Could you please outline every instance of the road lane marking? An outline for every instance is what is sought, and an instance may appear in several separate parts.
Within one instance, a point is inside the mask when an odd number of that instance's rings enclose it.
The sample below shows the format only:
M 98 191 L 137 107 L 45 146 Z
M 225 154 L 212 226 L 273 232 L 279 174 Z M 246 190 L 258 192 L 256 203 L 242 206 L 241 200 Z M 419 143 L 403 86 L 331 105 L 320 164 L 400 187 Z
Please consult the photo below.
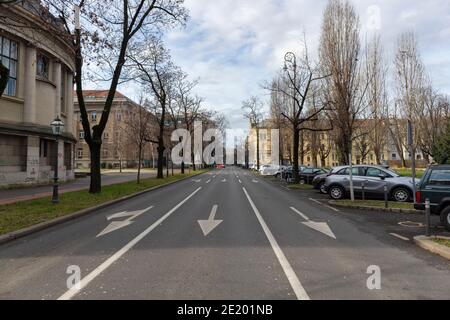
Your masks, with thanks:
M 302 217 L 304 220 L 309 221 L 311 220 L 305 215 L 296 209 L 297 208 L 291 207 L 290 209 Z
M 200 187 L 181 202 L 147 229 L 135 238 L 103 263 L 84 278 L 80 282 L 77 286 L 75 286 L 60 297 L 59 296 L 58 300 L 70 300 L 74 297 L 99 275 L 103 272 L 109 267 L 117 261 L 137 244 L 142 240 L 155 229 L 159 226 L 168 218 L 193 197 L 203 188 Z
M 155 207 L 151 206 L 146 209 L 130 212 L 127 211 L 111 215 L 111 216 L 107 217 L 108 222 L 109 221 L 122 218 L 127 218 L 126 220 L 120 221 L 114 221 L 109 224 L 102 232 L 97 235 L 97 238 L 104 236 L 113 232 L 121 229 L 133 224 L 134 220 L 143 214 L 149 211 Z
M 206 237 L 224 221 L 222 220 L 216 220 L 215 217 L 219 206 L 218 205 L 214 205 L 212 209 L 209 217 L 208 220 L 198 220 L 198 222 L 200 226 L 205 237 Z
M 239 183 L 242 184 L 242 182 L 243 181 L 239 180 Z
M 258 220 L 265 234 L 268 239 L 275 254 L 290 284 L 298 300 L 311 300 L 301 283 L 296 274 L 276 240 L 264 220 L 256 206 L 245 188 L 243 190 Z
M 315 199 L 309 198 L 309 200 L 314 202 L 325 207 L 330 209 L 336 212 L 340 212 L 340 210 L 333 207 L 325 204 Z
M 335 235 L 328 224 L 329 223 L 323 222 L 317 222 L 313 221 L 308 217 L 304 214 L 292 206 L 290 209 L 302 217 L 302 218 L 307 221 L 302 223 L 302 224 L 331 238 L 337 240 L 336 236 Z
M 410 239 L 402 236 L 398 234 L 394 233 L 391 233 L 389 234 L 395 237 L 404 241 L 410 241 Z
M 210 179 L 205 183 L 208 184 L 211 182 L 211 179 Z

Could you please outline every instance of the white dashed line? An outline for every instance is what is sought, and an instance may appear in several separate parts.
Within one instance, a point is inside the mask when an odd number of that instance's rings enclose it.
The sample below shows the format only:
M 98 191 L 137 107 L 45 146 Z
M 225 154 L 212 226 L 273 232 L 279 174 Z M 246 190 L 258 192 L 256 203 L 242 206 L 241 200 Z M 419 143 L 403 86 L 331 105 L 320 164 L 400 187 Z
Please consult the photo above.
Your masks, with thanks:
M 325 207 L 330 209 L 336 212 L 340 212 L 340 210 L 333 207 L 325 204 L 315 199 L 309 198 L 309 200 L 314 202 Z

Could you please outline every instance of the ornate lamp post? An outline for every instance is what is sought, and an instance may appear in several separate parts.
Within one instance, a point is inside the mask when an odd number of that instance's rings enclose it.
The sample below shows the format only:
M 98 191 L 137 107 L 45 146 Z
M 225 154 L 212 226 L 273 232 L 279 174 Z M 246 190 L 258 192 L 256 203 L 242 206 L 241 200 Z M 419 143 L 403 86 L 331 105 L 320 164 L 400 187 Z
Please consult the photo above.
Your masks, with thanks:
M 57 204 L 59 203 L 58 184 L 59 177 L 58 176 L 58 166 L 59 156 L 58 158 L 59 151 L 58 153 L 59 138 L 62 134 L 64 131 L 64 122 L 58 117 L 51 123 L 52 131 L 53 133 L 56 138 L 55 161 L 54 176 L 53 195 L 52 200 L 53 204 Z

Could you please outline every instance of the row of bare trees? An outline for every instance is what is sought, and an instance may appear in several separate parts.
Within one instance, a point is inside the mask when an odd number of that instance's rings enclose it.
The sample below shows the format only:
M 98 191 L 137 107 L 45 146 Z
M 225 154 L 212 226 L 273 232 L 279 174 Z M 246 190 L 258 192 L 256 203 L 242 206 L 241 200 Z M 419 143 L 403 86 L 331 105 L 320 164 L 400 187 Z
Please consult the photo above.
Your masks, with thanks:
M 413 158 L 416 153 L 422 153 L 430 162 L 437 150 L 435 146 L 444 133 L 450 118 L 449 98 L 438 93 L 434 88 L 420 56 L 416 36 L 412 33 L 406 33 L 399 36 L 395 61 L 391 69 L 379 35 L 372 35 L 363 45 L 360 32 L 361 28 L 358 14 L 349 0 L 330 0 L 324 11 L 321 37 L 316 59 L 311 58 L 305 36 L 297 53 L 286 53 L 283 69 L 264 88 L 270 92 L 270 114 L 271 126 L 280 130 L 280 155 L 287 155 L 294 168 L 295 178 L 298 182 L 298 168 L 303 162 L 306 154 L 310 155 L 315 166 L 320 158 L 322 165 L 331 154 L 337 154 L 336 162 L 343 164 L 351 164 L 353 157 L 357 155 L 360 162 L 367 162 L 370 154 L 374 156 L 376 163 L 381 164 L 385 159 L 386 146 L 394 145 L 404 166 L 408 165 L 404 154 L 410 151 Z M 413 151 L 407 149 L 407 120 L 412 122 L 414 129 Z M 394 90 L 387 85 L 391 75 L 395 82 Z M 244 106 L 249 110 L 247 101 Z M 246 113 L 252 115 L 255 111 Z

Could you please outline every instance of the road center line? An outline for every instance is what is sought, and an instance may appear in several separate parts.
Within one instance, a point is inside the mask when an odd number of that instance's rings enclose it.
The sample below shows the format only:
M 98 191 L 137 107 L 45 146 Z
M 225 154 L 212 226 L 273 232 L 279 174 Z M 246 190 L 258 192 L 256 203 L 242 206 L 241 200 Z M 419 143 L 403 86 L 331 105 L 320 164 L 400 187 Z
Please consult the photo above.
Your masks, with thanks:
M 282 250 L 279 246 L 277 242 L 272 233 L 265 222 L 259 211 L 245 188 L 243 190 L 258 220 L 265 234 L 269 241 L 276 256 L 292 288 L 295 293 L 298 300 L 311 300 L 301 283 Z
M 58 300 L 70 300 L 82 290 L 91 282 L 104 271 L 119 259 L 136 245 L 155 229 L 159 226 L 189 200 L 203 188 L 200 187 L 161 218 L 116 253 L 94 270 L 84 278 L 80 282 L 79 284 L 75 286 L 60 297 L 59 296 Z

